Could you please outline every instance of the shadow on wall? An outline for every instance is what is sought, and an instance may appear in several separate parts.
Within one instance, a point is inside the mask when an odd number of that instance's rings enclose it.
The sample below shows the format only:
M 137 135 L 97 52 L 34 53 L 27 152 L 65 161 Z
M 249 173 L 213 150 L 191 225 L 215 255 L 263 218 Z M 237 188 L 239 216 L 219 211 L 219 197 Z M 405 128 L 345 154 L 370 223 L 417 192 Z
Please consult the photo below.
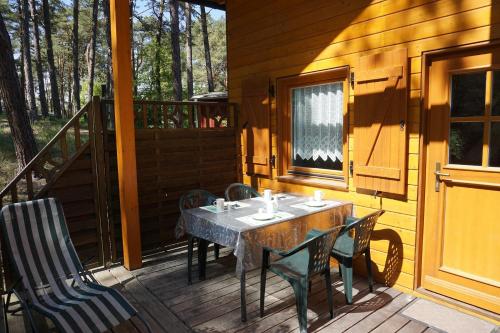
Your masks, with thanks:
M 373 230 L 371 238 L 371 242 L 384 241 L 388 241 L 388 246 L 386 250 L 387 256 L 384 265 L 380 267 L 378 266 L 372 261 L 372 270 L 375 281 L 382 283 L 388 286 L 393 286 L 396 282 L 400 275 L 403 262 L 403 245 L 399 234 L 395 231 L 391 229 L 382 229 L 380 230 Z M 366 276 L 366 269 L 364 255 L 354 262 L 356 274 L 361 274 Z M 371 253 L 372 253 L 371 257 L 374 258 L 374 251 L 372 248 Z M 383 270 L 379 269 L 383 266 Z

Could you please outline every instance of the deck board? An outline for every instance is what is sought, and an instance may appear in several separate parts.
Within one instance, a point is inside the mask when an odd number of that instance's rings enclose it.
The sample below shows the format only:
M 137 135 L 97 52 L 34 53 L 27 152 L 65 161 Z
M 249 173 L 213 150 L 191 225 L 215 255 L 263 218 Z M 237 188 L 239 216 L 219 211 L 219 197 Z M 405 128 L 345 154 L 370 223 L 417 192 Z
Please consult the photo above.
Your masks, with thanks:
M 231 333 L 256 332 L 299 332 L 293 290 L 287 282 L 270 272 L 267 276 L 264 317 L 260 317 L 259 304 L 260 270 L 254 270 L 247 273 L 247 306 L 248 320 L 244 324 L 240 320 L 240 299 L 239 280 L 235 275 L 235 261 L 230 249 L 222 249 L 220 257 L 217 261 L 209 251 L 205 281 L 200 281 L 198 277 L 198 267 L 195 252 L 193 271 L 193 285 L 187 285 L 187 253 L 185 246 L 146 257 L 142 268 L 131 272 L 126 270 L 121 266 L 93 271 L 95 276 L 103 285 L 116 288 L 126 297 L 148 323 L 154 333 L 181 332 L 202 332 L 206 333 L 225 332 Z M 353 287 L 353 305 L 346 305 L 343 290 L 343 284 L 335 269 L 332 273 L 332 284 L 334 291 L 334 302 L 335 318 L 330 318 L 323 277 L 318 276 L 313 279 L 312 290 L 308 299 L 308 332 L 374 332 L 429 333 L 437 331 L 423 323 L 412 320 L 399 314 L 415 297 L 376 283 L 373 294 L 369 292 L 368 285 L 365 278 L 355 276 Z M 112 329 L 115 333 L 138 332 L 147 332 L 146 328 L 138 318 Z M 8 319 L 11 333 L 25 332 L 22 315 L 10 315 Z

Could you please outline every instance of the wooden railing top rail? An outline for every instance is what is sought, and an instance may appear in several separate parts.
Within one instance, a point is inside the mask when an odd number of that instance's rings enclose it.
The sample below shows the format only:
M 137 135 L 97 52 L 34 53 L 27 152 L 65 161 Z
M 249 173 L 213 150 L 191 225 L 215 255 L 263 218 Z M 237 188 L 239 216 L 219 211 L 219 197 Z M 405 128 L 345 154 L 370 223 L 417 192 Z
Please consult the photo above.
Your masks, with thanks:
M 136 129 L 142 129 L 169 128 L 173 129 L 188 128 L 197 128 L 201 129 L 227 127 L 234 127 L 236 120 L 236 114 L 237 104 L 218 101 L 169 101 L 147 100 L 135 100 L 133 104 L 136 122 Z M 112 129 L 114 120 L 112 116 L 113 110 L 113 100 L 109 99 L 103 99 L 103 112 L 108 123 Z

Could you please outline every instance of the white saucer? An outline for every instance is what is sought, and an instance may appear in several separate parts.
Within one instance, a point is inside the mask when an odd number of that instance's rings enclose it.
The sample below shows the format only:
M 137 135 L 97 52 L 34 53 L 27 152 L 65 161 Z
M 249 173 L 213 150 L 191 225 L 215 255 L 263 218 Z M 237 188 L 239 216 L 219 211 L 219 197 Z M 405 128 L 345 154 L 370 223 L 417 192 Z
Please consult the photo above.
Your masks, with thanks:
M 308 201 L 304 203 L 306 206 L 313 207 L 322 207 L 326 205 L 327 203 L 323 201 Z
M 274 214 L 264 213 L 259 213 L 252 215 L 252 217 L 253 219 L 261 221 L 270 220 L 274 218 Z

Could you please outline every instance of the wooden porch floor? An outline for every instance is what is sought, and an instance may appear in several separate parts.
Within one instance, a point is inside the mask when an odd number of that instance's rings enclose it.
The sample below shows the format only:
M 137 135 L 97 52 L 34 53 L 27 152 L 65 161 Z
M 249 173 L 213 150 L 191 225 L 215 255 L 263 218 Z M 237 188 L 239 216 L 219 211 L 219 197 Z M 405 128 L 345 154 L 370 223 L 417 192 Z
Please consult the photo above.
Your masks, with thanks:
M 220 259 L 215 262 L 212 252 L 208 252 L 207 277 L 205 281 L 200 281 L 195 277 L 191 286 L 187 286 L 186 249 L 183 247 L 147 257 L 143 268 L 130 272 L 120 266 L 95 272 L 95 276 L 102 284 L 119 289 L 131 302 L 149 323 L 154 333 L 169 332 L 298 332 L 298 323 L 293 292 L 288 283 L 274 275 L 268 274 L 265 317 L 261 318 L 259 314 L 259 291 L 260 270 L 250 271 L 247 276 L 247 302 L 248 320 L 245 324 L 240 321 L 239 279 L 234 275 L 235 261 L 229 250 L 223 248 Z M 316 332 L 439 332 L 423 323 L 412 320 L 402 315 L 401 311 L 410 304 L 415 301 L 414 297 L 381 285 L 376 285 L 374 293 L 370 293 L 364 278 L 356 278 L 354 282 L 354 305 L 346 305 L 342 291 L 343 287 L 337 272 L 332 272 L 336 318 L 330 320 L 323 280 L 314 279 L 308 307 L 309 332 Z M 137 319 L 112 330 L 116 332 L 137 332 L 136 326 L 141 332 L 146 332 Z M 9 320 L 11 333 L 24 332 L 23 321 L 19 316 L 10 316 Z M 194 270 L 197 274 L 197 265 Z

